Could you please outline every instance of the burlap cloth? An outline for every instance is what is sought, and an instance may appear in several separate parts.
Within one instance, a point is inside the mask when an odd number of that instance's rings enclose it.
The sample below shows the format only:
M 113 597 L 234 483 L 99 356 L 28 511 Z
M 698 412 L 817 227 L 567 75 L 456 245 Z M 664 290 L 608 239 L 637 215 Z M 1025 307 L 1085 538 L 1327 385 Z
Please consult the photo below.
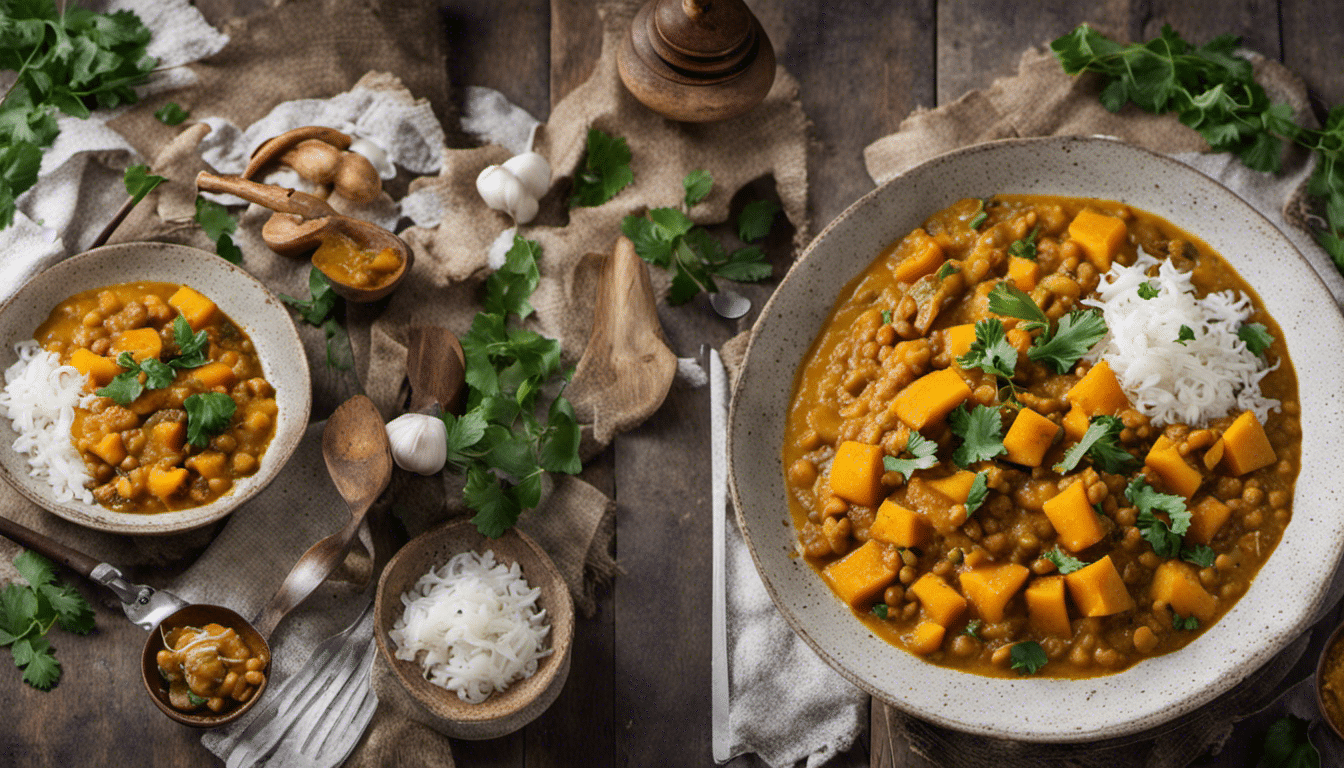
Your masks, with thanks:
M 149 582 L 166 586 L 144 567 L 192 564 L 167 585 L 189 600 L 222 603 L 247 616 L 256 614 L 306 547 L 344 524 L 348 514 L 326 475 L 320 451 L 321 419 L 352 394 L 364 390 L 388 417 L 400 411 L 405 399 L 405 338 L 411 325 L 440 324 L 463 335 L 476 311 L 490 247 L 511 222 L 485 207 L 473 184 L 481 168 L 510 156 L 501 146 L 463 147 L 450 100 L 437 10 L 427 4 L 346 0 L 291 0 L 222 25 L 230 40 L 224 51 L 190 66 L 195 83 L 149 97 L 108 124 L 169 181 L 147 197 L 112 240 L 165 240 L 214 250 L 194 221 L 194 173 L 206 167 L 197 148 L 208 129 L 199 123 L 170 128 L 151 117 L 169 99 L 190 110 L 193 121 L 219 117 L 244 128 L 286 100 L 332 97 L 355 86 L 388 91 L 409 103 L 426 99 L 450 130 L 438 177 L 410 179 L 409 192 L 435 195 L 443 212 L 437 226 L 415 226 L 401 233 L 416 253 L 414 269 L 399 291 L 384 302 L 345 309 L 356 366 L 348 373 L 327 368 L 321 330 L 300 325 L 314 384 L 314 424 L 280 477 L 218 528 L 154 540 L 89 532 L 25 504 L 10 488 L 0 488 L 0 512 L 102 560 L 139 569 Z M 745 119 L 706 126 L 675 125 L 649 112 L 626 93 L 616 74 L 613 40 L 626 29 L 638 3 L 616 0 L 602 4 L 605 54 L 586 83 L 555 105 L 535 148 L 549 159 L 557 179 L 536 220 L 519 233 L 543 246 L 533 328 L 561 341 L 566 364 L 573 365 L 584 349 L 593 316 L 595 276 L 618 235 L 621 218 L 649 207 L 679 205 L 684 173 L 702 167 L 714 174 L 715 190 L 689 213 L 700 224 L 725 221 L 733 194 L 750 181 L 773 176 L 783 210 L 802 239 L 806 230 L 805 123 L 793 79 L 781 70 L 766 101 Z M 540 507 L 518 523 L 555 559 L 582 613 L 594 608 L 593 586 L 613 577 L 617 568 L 610 555 L 615 504 L 581 477 L 559 477 Z M 283 623 L 273 638 L 276 683 L 296 669 L 316 642 L 357 616 L 369 583 L 388 553 L 382 537 L 366 532 L 343 568 Z M 453 766 L 448 740 L 395 710 L 406 702 L 385 698 L 368 733 L 347 764 L 354 766 Z M 632 149 L 635 184 L 601 207 L 566 210 L 568 180 L 582 158 L 589 126 L 625 137 Z M 371 518 L 377 535 L 391 513 L 412 536 L 445 519 L 464 514 L 458 477 L 423 478 L 399 471 Z M 276 256 L 260 240 L 259 230 L 269 213 L 253 207 L 243 212 L 235 239 L 244 252 L 244 266 L 276 292 L 305 296 L 309 264 Z M 575 391 L 588 456 L 633 422 L 596 392 Z M 71 228 L 87 230 L 108 212 L 90 205 Z M 0 541 L 0 580 L 14 575 L 5 569 L 17 549 Z M 125 155 L 99 159 L 113 179 L 130 160 Z M 656 270 L 654 290 L 665 294 L 669 278 Z M 405 173 L 388 187 L 407 192 Z
M 1113 115 L 1100 105 L 1098 79 L 1089 75 L 1071 79 L 1046 48 L 1035 48 L 1023 53 L 1016 74 L 934 110 L 916 110 L 893 134 L 871 143 L 863 154 L 869 174 L 878 184 L 933 156 L 979 142 L 1005 138 L 1062 135 L 1105 135 L 1173 156 L 1223 182 L 1277 224 L 1296 244 L 1338 300 L 1344 300 L 1344 282 L 1323 250 L 1315 245 L 1305 227 L 1306 214 L 1300 189 L 1312 167 L 1308 153 L 1293 148 L 1286 153 L 1283 171 L 1274 177 L 1249 171 L 1228 155 L 1199 154 L 1209 149 L 1200 136 L 1170 116 L 1155 116 L 1130 106 Z M 1126 738 L 1079 745 L 1024 744 L 969 735 L 935 726 L 890 709 L 886 716 L 920 754 L 935 764 L 951 768 L 1065 766 L 1072 768 L 1179 768 L 1230 743 L 1218 765 L 1249 765 L 1252 759 L 1243 751 L 1255 744 L 1271 718 L 1287 712 L 1320 717 L 1302 704 L 1302 686 L 1293 687 L 1314 672 L 1315 653 L 1337 621 L 1344 583 L 1339 572 L 1312 629 L 1227 693 L 1193 713 L 1163 727 Z M 1274 101 L 1292 104 L 1300 124 L 1315 126 L 1303 84 L 1279 63 L 1253 55 L 1258 78 Z M 1321 734 L 1316 741 L 1330 741 L 1322 766 L 1339 756 L 1333 736 Z M 1229 743 L 1236 721 L 1256 715 Z M 1034 704 L 1048 709 L 1049 701 Z

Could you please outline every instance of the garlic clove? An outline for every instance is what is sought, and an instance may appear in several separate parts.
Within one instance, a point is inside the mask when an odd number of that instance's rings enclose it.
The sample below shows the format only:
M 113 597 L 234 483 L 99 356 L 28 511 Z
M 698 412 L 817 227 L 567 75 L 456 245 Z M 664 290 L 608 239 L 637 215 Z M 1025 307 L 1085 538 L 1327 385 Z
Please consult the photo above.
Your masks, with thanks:
M 537 214 L 539 210 L 539 203 L 537 199 L 524 191 L 523 195 L 513 202 L 509 209 L 510 215 L 514 218 L 516 223 L 523 224 L 530 222 Z
M 498 165 L 486 166 L 478 176 L 476 182 L 477 190 L 484 201 L 492 210 L 507 211 L 507 204 L 505 199 L 506 189 L 511 184 L 521 186 L 515 177 Z
M 537 152 L 526 152 L 513 157 L 503 163 L 502 167 L 516 176 L 532 197 L 539 199 L 545 196 L 549 188 L 551 179 L 551 169 L 547 160 Z
M 419 413 L 406 413 L 387 423 L 386 429 L 393 458 L 398 467 L 423 475 L 432 475 L 444 468 L 447 459 L 446 437 L 446 427 L 443 421 L 437 417 Z

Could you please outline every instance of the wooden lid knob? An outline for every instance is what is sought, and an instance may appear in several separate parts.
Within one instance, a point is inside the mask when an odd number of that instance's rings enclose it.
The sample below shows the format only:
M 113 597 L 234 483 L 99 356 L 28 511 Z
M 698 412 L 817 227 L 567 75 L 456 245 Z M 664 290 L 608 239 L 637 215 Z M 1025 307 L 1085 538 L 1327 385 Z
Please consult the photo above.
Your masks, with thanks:
M 635 16 L 629 35 L 618 55 L 619 72 L 628 89 L 643 103 L 668 118 L 692 122 L 720 120 L 747 112 L 764 98 L 773 82 L 775 62 L 773 49 L 758 20 L 741 0 L 649 0 Z

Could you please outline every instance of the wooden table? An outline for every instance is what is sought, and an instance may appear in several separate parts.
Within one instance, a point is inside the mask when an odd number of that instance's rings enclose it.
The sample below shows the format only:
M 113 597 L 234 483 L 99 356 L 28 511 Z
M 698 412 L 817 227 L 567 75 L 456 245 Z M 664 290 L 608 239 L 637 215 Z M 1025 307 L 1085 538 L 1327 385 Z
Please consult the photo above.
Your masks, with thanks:
M 781 63 L 800 81 L 803 106 L 814 127 L 809 163 L 810 209 L 814 232 L 873 186 L 862 165 L 861 148 L 895 129 L 912 108 L 944 104 L 1013 71 L 1024 47 L 1048 41 L 1086 20 L 1112 36 L 1147 40 L 1168 23 L 1197 43 L 1221 33 L 1242 34 L 1246 46 L 1281 60 L 1304 78 L 1319 107 L 1344 103 L 1344 4 L 1333 0 L 1286 0 L 1276 5 L 1252 0 L 1092 0 L 934 2 L 930 0 L 748 0 L 760 15 Z M 663 408 L 640 428 L 620 436 L 587 473 L 618 500 L 616 554 L 624 572 L 602 595 L 596 616 L 579 622 L 569 683 L 554 707 L 524 731 L 494 742 L 454 742 L 454 757 L 462 768 L 570 766 L 710 766 L 710 550 L 708 390 L 675 385 Z M 143 633 L 106 605 L 98 605 L 98 633 L 89 639 L 57 639 L 66 677 L 54 691 L 44 694 L 20 684 L 14 671 L 0 675 L 0 766 L 73 765 L 170 766 L 215 764 L 194 732 L 176 726 L 152 710 L 136 680 Z M 544 121 L 555 101 L 581 82 L 596 51 L 589 0 L 468 0 L 439 0 L 454 86 L 492 86 Z M 744 326 L 717 319 L 701 304 L 660 313 L 672 347 L 680 356 L 695 356 L 703 344 L 719 345 Z M 872 743 L 861 742 L 834 765 L 923 766 L 876 726 Z M 213 21 L 246 2 L 202 2 Z M 760 763 L 746 756 L 733 762 L 738 767 Z

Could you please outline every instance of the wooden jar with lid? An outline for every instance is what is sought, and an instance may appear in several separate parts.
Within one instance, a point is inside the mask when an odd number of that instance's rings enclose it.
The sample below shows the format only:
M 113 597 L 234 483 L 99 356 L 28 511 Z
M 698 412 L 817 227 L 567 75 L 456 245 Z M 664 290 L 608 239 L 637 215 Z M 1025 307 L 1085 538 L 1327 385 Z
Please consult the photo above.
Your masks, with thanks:
M 661 115 L 681 122 L 706 122 L 722 120 L 744 114 L 765 98 L 776 74 L 774 50 L 760 23 L 741 0 L 649 0 L 637 13 L 618 56 L 619 73 L 625 85 L 637 99 Z

